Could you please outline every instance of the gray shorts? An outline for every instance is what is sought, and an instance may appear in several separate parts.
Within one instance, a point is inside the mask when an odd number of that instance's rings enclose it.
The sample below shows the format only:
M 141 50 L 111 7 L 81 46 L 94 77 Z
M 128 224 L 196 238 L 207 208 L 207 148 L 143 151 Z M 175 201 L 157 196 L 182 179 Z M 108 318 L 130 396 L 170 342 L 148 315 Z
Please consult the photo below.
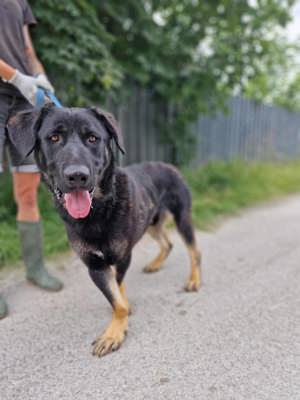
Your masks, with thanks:
M 30 103 L 26 101 L 26 99 L 21 97 L 12 95 L 0 93 L 0 174 L 3 170 L 3 166 L 4 152 L 7 150 L 10 167 L 12 172 L 39 172 L 38 168 L 36 165 L 33 153 L 32 153 L 24 159 L 22 160 L 14 149 L 11 145 L 7 137 L 6 130 L 6 126 L 8 119 L 16 113 L 20 111 L 31 109 L 32 107 Z

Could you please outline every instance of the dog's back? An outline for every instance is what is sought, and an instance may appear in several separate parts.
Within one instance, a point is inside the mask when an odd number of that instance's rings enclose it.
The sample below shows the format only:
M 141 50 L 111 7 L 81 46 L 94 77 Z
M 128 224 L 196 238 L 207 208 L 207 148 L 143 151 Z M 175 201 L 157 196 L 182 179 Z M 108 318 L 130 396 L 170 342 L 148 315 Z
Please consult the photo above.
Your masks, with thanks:
M 171 212 L 175 219 L 175 222 L 179 217 L 180 209 L 191 210 L 191 196 L 189 190 L 180 173 L 173 165 L 161 162 L 143 162 L 145 163 L 134 164 L 124 168 L 142 187 L 146 188 L 148 192 L 152 192 L 158 203 L 159 210 L 167 210 Z
M 170 212 L 174 218 L 178 229 L 186 243 L 189 245 L 194 245 L 194 235 L 191 226 L 191 196 L 188 188 L 183 178 L 177 169 L 172 165 L 161 162 L 146 162 L 138 164 L 134 164 L 124 168 L 130 175 L 156 199 L 156 212 L 153 219 L 153 225 L 162 224 L 162 220 L 164 220 L 166 215 L 166 211 Z

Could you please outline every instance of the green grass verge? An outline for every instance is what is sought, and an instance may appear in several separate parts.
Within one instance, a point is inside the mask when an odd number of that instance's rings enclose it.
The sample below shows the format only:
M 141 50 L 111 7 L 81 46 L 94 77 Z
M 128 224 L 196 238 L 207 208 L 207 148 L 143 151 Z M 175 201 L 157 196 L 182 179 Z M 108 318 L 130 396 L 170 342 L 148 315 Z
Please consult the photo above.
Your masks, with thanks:
M 184 170 L 183 173 L 191 189 L 193 197 L 193 220 L 198 228 L 206 228 L 213 224 L 219 217 L 232 214 L 244 207 L 249 206 L 287 194 L 300 192 L 300 160 L 287 163 L 248 163 L 239 161 L 230 163 L 214 162 L 200 168 L 192 170 Z M 15 220 L 16 208 L 13 200 L 10 175 L 2 175 L 0 180 L 0 266 L 14 263 L 20 259 L 20 251 Z M 63 224 L 53 207 L 52 200 L 46 188 L 42 184 L 39 194 L 39 199 L 45 234 L 45 255 L 51 255 L 69 249 Z
M 193 220 L 198 228 L 206 228 L 213 224 L 219 217 L 227 215 L 233 214 L 242 208 L 285 195 L 300 192 L 300 161 L 287 162 L 283 163 L 249 163 L 241 161 L 231 162 L 232 163 L 218 162 L 212 162 L 201 168 L 194 170 L 187 170 L 183 171 L 192 192 L 193 200 Z

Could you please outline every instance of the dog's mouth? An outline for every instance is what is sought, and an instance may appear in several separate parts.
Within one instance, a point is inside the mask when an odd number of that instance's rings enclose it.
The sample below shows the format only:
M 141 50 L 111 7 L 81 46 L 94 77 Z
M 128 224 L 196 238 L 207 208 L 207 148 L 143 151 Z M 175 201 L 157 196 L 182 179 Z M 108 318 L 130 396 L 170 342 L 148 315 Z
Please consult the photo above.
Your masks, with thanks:
M 63 193 L 60 189 L 56 188 L 54 192 L 57 198 L 64 206 L 68 212 L 71 217 L 75 219 L 82 219 L 87 217 L 90 212 L 92 206 L 92 202 L 94 191 L 94 189 L 90 190 L 91 191 L 85 190 L 81 190 L 75 191 L 68 193 Z

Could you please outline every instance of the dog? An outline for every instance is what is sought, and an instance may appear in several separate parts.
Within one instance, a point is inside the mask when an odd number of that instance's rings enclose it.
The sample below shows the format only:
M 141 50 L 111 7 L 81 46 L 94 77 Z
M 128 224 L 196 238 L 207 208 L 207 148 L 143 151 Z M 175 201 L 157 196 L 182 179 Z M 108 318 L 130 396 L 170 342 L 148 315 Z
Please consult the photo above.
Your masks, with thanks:
M 131 260 L 132 249 L 147 230 L 158 243 L 160 247 L 159 255 L 145 267 L 144 272 L 154 272 L 159 270 L 171 250 L 172 245 L 163 226 L 168 212 L 174 217 L 176 226 L 186 245 L 190 256 L 191 270 L 185 287 L 186 291 L 197 291 L 201 283 L 201 254 L 197 247 L 191 216 L 191 196 L 187 186 L 177 169 L 171 165 L 161 162 L 146 162 L 122 168 L 115 165 L 115 150 L 125 153 L 122 134 L 113 116 L 106 111 L 96 108 L 57 108 L 52 105 L 47 105 L 42 108 L 17 114 L 8 123 L 8 135 L 11 143 L 23 158 L 34 150 L 36 160 L 45 182 L 53 195 L 56 207 L 65 224 L 70 244 L 87 267 L 91 278 L 110 303 L 113 310 L 112 320 L 104 332 L 93 343 L 93 354 L 100 357 L 118 349 L 124 340 L 127 331 L 130 308 L 124 285 L 124 277 Z

